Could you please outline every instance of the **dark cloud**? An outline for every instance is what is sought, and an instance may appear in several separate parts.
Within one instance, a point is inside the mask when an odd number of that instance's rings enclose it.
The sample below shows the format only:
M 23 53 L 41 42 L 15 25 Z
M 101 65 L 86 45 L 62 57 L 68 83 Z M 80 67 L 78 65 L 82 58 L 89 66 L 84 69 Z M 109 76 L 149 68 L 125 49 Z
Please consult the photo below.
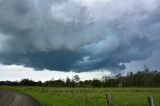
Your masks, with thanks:
M 112 0 L 108 1 L 91 0 L 90 2 L 86 0 L 53 0 L 55 1 L 47 0 L 43 1 L 37 0 L 0 0 L 0 63 L 10 65 L 12 64 L 21 65 L 34 68 L 36 70 L 40 70 L 47 69 L 51 70 L 68 71 L 72 70 L 77 72 L 88 71 L 99 69 L 107 69 L 114 71 L 124 70 L 127 67 L 123 64 L 138 60 L 143 60 L 151 56 L 153 52 L 159 49 L 159 45 L 160 39 L 159 35 L 160 21 L 159 14 L 160 4 L 158 0 L 149 1 L 139 0 L 132 0 L 128 1 L 118 0 L 119 1 Z
M 13 64 L 20 65 L 24 65 L 26 67 L 32 67 L 36 69 L 37 70 L 41 70 L 45 69 L 54 70 L 52 69 L 63 71 L 70 71 L 73 67 L 74 62 L 78 59 L 81 58 L 81 54 L 80 56 L 79 53 L 75 53 L 68 51 L 56 51 L 52 52 L 43 52 L 27 53 L 14 53 L 10 54 L 6 53 L 7 54 L 2 54 L 0 55 L 1 61 L 2 63 L 10 65 Z

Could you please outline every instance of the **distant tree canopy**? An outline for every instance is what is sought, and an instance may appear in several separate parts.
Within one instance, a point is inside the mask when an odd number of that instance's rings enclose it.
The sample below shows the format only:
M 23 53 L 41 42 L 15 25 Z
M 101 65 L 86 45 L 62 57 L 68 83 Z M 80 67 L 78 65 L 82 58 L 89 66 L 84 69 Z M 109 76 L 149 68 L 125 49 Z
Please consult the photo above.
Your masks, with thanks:
M 129 72 L 128 74 L 123 76 L 120 74 L 118 74 L 113 77 L 106 76 L 102 76 L 102 79 L 96 79 L 90 80 L 80 81 L 80 77 L 77 75 L 74 76 L 73 79 L 71 79 L 67 77 L 66 80 L 60 80 L 62 79 L 57 80 L 51 79 L 53 80 L 43 82 L 39 81 L 37 82 L 32 80 L 26 79 L 22 79 L 22 80 L 18 82 L 19 81 L 0 81 L 0 85 L 15 86 L 37 86 L 54 87 L 160 87 L 160 72 L 156 71 L 150 71 L 148 67 L 145 66 L 144 70 L 143 71 L 139 71 L 134 73 L 133 72 Z

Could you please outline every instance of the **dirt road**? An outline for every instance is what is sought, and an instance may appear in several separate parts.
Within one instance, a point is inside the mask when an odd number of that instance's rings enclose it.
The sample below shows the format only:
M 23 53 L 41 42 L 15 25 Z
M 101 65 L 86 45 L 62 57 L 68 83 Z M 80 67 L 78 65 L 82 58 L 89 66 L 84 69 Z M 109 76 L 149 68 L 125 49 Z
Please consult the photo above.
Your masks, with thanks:
M 4 90 L 0 90 L 0 106 L 39 106 L 41 105 L 37 102 L 39 101 L 37 101 L 31 97 L 26 95 L 10 91 Z

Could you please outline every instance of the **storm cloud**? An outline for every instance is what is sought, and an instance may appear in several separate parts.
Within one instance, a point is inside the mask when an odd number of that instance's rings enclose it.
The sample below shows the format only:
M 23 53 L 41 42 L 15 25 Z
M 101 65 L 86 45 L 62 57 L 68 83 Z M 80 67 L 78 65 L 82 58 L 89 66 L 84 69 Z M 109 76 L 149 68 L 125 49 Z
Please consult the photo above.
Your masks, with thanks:
M 89 71 L 100 69 L 107 69 L 111 71 L 117 71 L 124 70 L 126 66 L 123 64 L 138 60 L 143 60 L 151 56 L 153 52 L 160 49 L 160 12 L 160 4 L 159 0 L 152 0 L 148 1 L 144 0 L 83 0 L 0 0 L 0 63 L 7 65 L 22 65 L 26 67 L 30 67 L 36 70 L 41 70 L 45 69 L 63 71 L 74 71 L 78 72 Z

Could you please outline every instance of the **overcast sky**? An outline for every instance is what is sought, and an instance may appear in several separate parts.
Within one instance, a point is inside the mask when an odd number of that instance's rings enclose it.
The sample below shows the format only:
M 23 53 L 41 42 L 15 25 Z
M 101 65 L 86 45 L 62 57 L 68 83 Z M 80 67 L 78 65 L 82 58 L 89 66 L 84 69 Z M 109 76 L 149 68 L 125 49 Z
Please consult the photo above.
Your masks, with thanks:
M 125 73 L 129 71 L 135 71 L 143 69 L 144 64 L 148 64 L 150 68 L 160 70 L 160 21 L 160 0 L 0 0 L 0 80 L 19 80 L 23 78 L 30 78 L 36 80 L 46 80 L 55 77 L 56 79 L 61 78 L 72 77 L 73 74 L 78 74 L 83 79 L 88 79 L 105 75 L 110 75 L 114 73 Z

